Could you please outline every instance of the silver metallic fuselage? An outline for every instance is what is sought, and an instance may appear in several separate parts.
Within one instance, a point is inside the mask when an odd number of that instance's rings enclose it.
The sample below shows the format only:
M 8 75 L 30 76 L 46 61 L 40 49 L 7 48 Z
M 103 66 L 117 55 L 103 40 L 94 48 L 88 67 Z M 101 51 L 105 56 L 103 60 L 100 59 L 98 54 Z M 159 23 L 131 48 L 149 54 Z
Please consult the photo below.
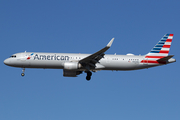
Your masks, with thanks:
M 83 54 L 63 53 L 47 53 L 26 52 L 22 53 L 18 53 L 13 55 L 17 57 L 11 57 L 6 59 L 4 62 L 6 65 L 14 67 L 27 68 L 40 68 L 59 69 L 64 69 L 64 63 L 67 62 L 77 62 L 82 59 L 85 58 L 91 54 Z M 144 57 L 146 56 L 127 55 L 110 55 L 106 54 L 97 64 L 96 62 L 95 68 L 90 70 L 133 70 L 147 68 L 162 65 L 164 64 L 156 64 L 142 63 L 141 61 L 145 59 L 147 60 L 148 59 Z M 173 62 L 175 62 L 175 59 L 171 58 L 167 64 Z M 85 69 L 83 68 L 79 68 L 78 71 L 85 71 Z M 30 54 L 34 53 L 33 54 L 33 55 Z
M 111 46 L 114 40 L 114 38 L 112 38 L 106 46 L 98 51 L 92 54 L 84 54 L 62 53 L 48 53 L 30 52 L 18 53 L 13 55 L 9 58 L 4 61 L 4 64 L 9 65 L 7 66 L 19 67 L 23 68 L 23 73 L 20 75 L 22 76 L 26 75 L 24 74 L 25 68 L 42 68 L 59 69 L 63 69 L 63 76 L 68 77 L 78 77 L 76 76 L 83 73 L 83 70 L 86 74 L 87 72 L 86 80 L 90 80 L 92 75 L 91 71 L 95 72 L 99 70 L 135 70 L 153 67 L 167 64 L 175 62 L 176 60 L 172 58 L 175 55 L 169 55 L 169 52 L 171 44 L 173 38 L 173 34 L 165 34 L 158 43 L 153 48 L 149 53 L 143 56 L 137 56 L 132 54 L 122 55 L 115 55 L 117 54 L 111 55 L 105 54 L 105 53 Z

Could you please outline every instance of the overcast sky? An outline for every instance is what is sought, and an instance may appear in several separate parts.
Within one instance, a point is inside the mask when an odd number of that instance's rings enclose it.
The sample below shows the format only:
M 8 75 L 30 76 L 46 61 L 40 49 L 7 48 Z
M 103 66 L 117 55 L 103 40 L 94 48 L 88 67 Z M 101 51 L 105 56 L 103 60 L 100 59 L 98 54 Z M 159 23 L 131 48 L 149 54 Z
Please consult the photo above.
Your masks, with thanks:
M 60 0 L 29 0 L 0 0 L 0 43 L 1 56 L 0 73 L 0 119 L 3 120 L 171 120 L 180 120 L 180 95 L 179 62 L 180 56 L 179 57 L 180 46 L 179 38 L 180 22 L 180 0 L 68 0 L 64 1 Z M 162 66 L 148 69 L 133 71 L 101 71 L 93 73 L 91 81 L 85 81 L 86 74 L 82 74 L 75 78 L 67 77 L 63 77 L 63 71 L 58 69 L 25 69 L 25 77 L 21 77 L 22 68 L 15 68 L 4 65 L 3 61 L 12 54 L 25 51 L 30 52 L 89 53 L 94 53 L 107 45 L 111 38 L 116 37 L 112 46 L 106 53 L 109 54 L 123 54 L 132 53 L 136 55 L 148 53 L 161 38 L 165 33 L 172 33 L 174 36 L 170 52 L 178 62 Z

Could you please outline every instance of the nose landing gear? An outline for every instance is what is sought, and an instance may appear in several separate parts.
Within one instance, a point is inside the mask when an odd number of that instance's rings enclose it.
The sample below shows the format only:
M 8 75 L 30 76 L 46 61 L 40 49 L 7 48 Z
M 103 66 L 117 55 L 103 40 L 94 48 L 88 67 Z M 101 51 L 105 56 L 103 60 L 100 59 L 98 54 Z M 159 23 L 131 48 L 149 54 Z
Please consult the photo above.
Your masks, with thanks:
M 25 74 L 24 71 L 25 73 L 25 69 L 24 67 L 21 74 L 22 78 Z
M 86 80 L 90 81 L 89 80 L 91 79 L 92 73 L 93 72 L 88 71 L 87 73 Z

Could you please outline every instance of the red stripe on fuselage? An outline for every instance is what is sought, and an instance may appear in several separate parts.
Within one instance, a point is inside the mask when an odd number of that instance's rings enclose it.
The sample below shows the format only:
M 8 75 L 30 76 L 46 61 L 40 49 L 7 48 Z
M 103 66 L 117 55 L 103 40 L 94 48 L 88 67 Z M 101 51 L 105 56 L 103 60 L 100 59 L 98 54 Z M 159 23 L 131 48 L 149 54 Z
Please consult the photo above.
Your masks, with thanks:
M 145 58 L 163 58 L 167 56 L 165 56 L 145 56 Z

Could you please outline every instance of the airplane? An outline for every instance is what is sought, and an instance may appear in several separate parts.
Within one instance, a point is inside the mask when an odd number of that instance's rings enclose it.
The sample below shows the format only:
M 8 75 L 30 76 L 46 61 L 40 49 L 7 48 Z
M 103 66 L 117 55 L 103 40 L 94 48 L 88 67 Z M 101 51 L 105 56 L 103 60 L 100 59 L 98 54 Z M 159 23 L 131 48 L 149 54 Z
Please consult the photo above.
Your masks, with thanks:
M 54 69 L 63 69 L 63 76 L 68 77 L 78 77 L 76 76 L 83 73 L 83 72 L 87 73 L 86 80 L 90 81 L 92 74 L 92 72 L 96 72 L 102 70 L 122 71 L 135 70 L 143 69 L 164 65 L 171 63 L 176 62 L 176 59 L 172 58 L 175 55 L 168 55 L 173 37 L 173 34 L 165 34 L 161 39 L 153 48 L 148 54 L 144 55 L 136 55 L 132 54 L 120 55 L 113 54 L 115 55 L 108 54 L 104 54 L 111 46 L 114 40 L 114 38 L 113 37 L 107 45 L 107 46 L 96 52 L 92 54 L 85 54 L 63 53 L 53 53 L 31 52 L 23 52 L 14 54 L 8 58 L 4 60 L 4 64 L 9 66 L 22 68 L 22 72 L 21 76 L 25 76 L 25 68 L 33 68 Z

